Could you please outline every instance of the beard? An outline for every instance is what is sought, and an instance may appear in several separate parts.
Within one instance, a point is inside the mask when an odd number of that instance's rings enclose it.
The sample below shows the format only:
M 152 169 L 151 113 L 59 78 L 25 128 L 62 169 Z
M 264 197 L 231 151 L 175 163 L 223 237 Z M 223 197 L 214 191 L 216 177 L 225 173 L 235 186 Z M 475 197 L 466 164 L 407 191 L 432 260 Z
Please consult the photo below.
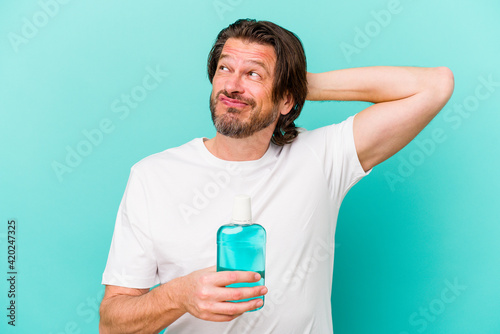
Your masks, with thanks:
M 273 104 L 272 110 L 267 114 L 263 114 L 261 108 L 256 108 L 256 102 L 252 99 L 247 99 L 237 95 L 238 94 L 230 94 L 224 90 L 218 92 L 215 97 L 210 96 L 210 107 L 212 120 L 216 129 L 220 134 L 233 138 L 239 139 L 248 137 L 259 131 L 264 129 L 273 123 L 278 118 L 279 114 L 278 108 L 276 104 Z M 239 120 L 236 116 L 241 113 L 241 110 L 234 108 L 228 108 L 226 113 L 219 115 L 216 114 L 216 106 L 219 94 L 223 94 L 229 98 L 238 100 L 247 103 L 251 108 L 249 120 L 243 121 Z

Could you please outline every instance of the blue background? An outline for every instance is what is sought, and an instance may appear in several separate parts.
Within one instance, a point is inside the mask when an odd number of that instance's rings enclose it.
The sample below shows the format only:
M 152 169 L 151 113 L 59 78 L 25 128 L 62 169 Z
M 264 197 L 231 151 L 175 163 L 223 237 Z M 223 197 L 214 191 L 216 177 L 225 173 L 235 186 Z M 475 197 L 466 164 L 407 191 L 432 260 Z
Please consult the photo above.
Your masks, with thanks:
M 342 206 L 338 224 L 332 303 L 335 334 L 388 333 L 500 333 L 500 236 L 499 163 L 500 81 L 499 2 L 492 0 L 468 1 L 297 1 L 228 0 L 212 1 L 69 1 L 44 0 L 0 3 L 0 236 L 2 260 L 0 333 L 97 333 L 99 303 L 104 290 L 100 283 L 109 250 L 116 212 L 132 165 L 143 157 L 202 136 L 214 136 L 207 104 L 211 88 L 206 73 L 206 57 L 218 31 L 239 18 L 248 17 L 273 21 L 295 32 L 305 45 L 309 72 L 375 65 L 448 66 L 455 72 L 455 91 L 449 103 L 413 143 L 379 166 L 349 193 Z M 369 105 L 356 102 L 308 102 L 297 124 L 308 129 L 339 122 Z M 17 327 L 7 326 L 7 220 L 17 219 Z M 79 149 L 86 154 L 58 175 L 53 166 L 67 165 L 67 152 Z M 160 72 L 155 89 L 140 88 L 148 71 Z M 96 144 L 88 145 L 84 132 L 94 133 L 104 121 L 108 133 L 93 137 Z M 126 107 L 123 95 L 136 95 L 135 107 Z M 461 286 L 453 293 L 449 285 Z

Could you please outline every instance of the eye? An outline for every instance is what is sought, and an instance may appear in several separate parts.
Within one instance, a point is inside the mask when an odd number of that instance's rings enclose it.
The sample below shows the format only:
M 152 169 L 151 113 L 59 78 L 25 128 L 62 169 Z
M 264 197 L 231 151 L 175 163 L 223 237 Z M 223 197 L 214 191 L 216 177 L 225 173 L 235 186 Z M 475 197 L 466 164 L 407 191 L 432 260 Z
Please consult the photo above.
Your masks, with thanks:
M 257 78 L 261 76 L 256 72 L 252 71 L 251 71 L 250 73 L 249 71 L 249 75 L 252 77 L 253 77 Z
M 228 69 L 226 66 L 222 65 L 220 65 L 219 68 L 221 71 L 227 71 Z

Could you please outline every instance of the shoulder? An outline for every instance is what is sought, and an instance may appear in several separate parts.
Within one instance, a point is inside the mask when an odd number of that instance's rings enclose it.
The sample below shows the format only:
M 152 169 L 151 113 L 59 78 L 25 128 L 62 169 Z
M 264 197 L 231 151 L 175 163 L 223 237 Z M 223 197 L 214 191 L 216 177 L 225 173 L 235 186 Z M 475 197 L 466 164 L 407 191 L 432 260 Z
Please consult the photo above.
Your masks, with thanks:
M 296 144 L 305 143 L 312 145 L 319 145 L 325 141 L 331 143 L 337 140 L 341 140 L 346 137 L 348 138 L 352 136 L 353 128 L 353 122 L 354 116 L 350 116 L 350 117 L 340 123 L 336 123 L 318 128 L 313 130 L 307 130 L 299 127 L 299 134 L 292 144 Z
M 200 138 L 196 138 L 178 147 L 170 148 L 160 152 L 147 156 L 132 166 L 132 171 L 144 174 L 151 173 L 151 172 L 164 170 L 167 168 L 171 168 L 176 165 L 189 163 L 196 158 L 199 153 L 199 144 L 204 139 Z

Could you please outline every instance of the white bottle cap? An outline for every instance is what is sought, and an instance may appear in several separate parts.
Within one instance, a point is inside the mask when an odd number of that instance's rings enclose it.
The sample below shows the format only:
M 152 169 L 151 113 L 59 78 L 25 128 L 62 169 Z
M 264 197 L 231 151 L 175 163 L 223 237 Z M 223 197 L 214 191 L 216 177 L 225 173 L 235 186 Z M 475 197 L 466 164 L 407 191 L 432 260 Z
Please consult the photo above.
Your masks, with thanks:
M 250 196 L 246 195 L 236 195 L 234 201 L 233 214 L 232 218 L 233 222 L 251 224 L 252 220 L 251 205 L 251 200 Z

